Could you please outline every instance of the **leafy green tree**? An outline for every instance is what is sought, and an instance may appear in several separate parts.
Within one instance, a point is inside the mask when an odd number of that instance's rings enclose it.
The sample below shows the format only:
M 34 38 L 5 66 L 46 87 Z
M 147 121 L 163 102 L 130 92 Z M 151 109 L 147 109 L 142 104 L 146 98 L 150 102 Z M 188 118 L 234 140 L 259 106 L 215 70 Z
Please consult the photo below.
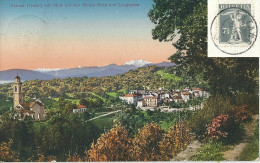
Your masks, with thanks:
M 213 95 L 215 94 L 230 95 L 237 92 L 257 92 L 258 84 L 258 65 L 259 63 L 258 58 L 207 58 L 207 0 L 180 0 L 176 1 L 170 0 L 154 0 L 153 8 L 149 11 L 148 15 L 150 19 L 156 26 L 152 31 L 153 39 L 157 39 L 160 41 L 173 41 L 173 45 L 178 51 L 168 59 L 177 64 L 177 69 L 180 70 L 186 69 L 190 76 L 195 76 L 192 74 L 196 74 L 203 72 L 204 79 L 208 81 L 210 90 Z M 176 36 L 180 37 L 176 38 Z M 177 41 L 173 40 L 177 39 Z
M 12 147 L 12 148 L 15 152 L 19 153 L 19 160 L 24 161 L 31 155 L 31 151 L 35 150 L 35 147 L 33 146 L 34 142 L 34 136 L 31 119 L 28 117 L 25 118 L 25 121 L 20 121 L 16 119 L 13 119 L 13 111 L 10 111 L 5 113 L 5 114 L 1 116 L 0 131 L 0 142 L 7 142 L 11 139 L 13 140 Z
M 88 105 L 88 101 L 85 99 L 81 99 L 79 103 L 80 105 L 84 105 L 87 106 Z
M 135 114 L 136 110 L 136 108 L 134 104 L 131 104 L 130 107 L 130 113 Z

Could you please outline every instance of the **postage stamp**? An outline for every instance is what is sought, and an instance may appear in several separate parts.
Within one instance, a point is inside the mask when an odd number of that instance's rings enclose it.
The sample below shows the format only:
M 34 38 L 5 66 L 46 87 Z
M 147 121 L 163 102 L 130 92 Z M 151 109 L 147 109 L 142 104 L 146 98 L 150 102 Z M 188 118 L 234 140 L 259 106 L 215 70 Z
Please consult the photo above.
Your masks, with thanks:
M 258 1 L 254 0 L 250 1 L 245 1 L 241 2 L 237 1 L 218 1 L 212 0 L 208 2 L 208 57 L 259 57 L 259 47 L 258 34 L 259 30 L 258 23 L 259 18 L 256 10 L 257 6 L 255 6 Z M 214 8 L 215 11 L 212 11 L 212 8 Z M 215 3 L 212 2 L 215 1 Z

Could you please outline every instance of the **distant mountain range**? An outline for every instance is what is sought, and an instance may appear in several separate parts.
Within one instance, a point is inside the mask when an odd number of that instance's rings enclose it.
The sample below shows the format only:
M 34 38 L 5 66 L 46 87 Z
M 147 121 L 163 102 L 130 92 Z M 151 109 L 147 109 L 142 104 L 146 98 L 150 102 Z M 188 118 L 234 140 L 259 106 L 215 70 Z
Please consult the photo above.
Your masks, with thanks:
M 112 76 L 125 73 L 132 69 L 136 69 L 140 67 L 155 65 L 159 67 L 168 67 L 176 65 L 173 63 L 167 62 L 157 63 L 157 64 L 149 62 L 142 60 L 134 60 L 125 63 L 121 65 L 112 64 L 104 66 L 80 67 L 76 68 L 60 69 L 39 69 L 33 70 L 17 69 L 13 69 L 2 71 L 0 71 L 0 81 L 13 81 L 15 76 L 18 74 L 21 78 L 23 80 L 33 80 L 37 79 L 42 80 L 48 80 L 56 78 L 80 77 L 86 76 L 89 77 L 97 77 Z

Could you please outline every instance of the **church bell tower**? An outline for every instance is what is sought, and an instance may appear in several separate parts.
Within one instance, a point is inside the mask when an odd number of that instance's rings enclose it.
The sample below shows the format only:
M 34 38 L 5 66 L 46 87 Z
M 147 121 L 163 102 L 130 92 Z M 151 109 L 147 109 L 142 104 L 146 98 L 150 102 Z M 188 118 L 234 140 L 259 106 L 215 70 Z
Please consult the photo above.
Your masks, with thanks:
M 19 104 L 23 102 L 22 87 L 22 83 L 20 77 L 17 75 L 15 78 L 14 84 L 13 87 L 13 92 L 14 92 L 13 94 L 14 108 Z

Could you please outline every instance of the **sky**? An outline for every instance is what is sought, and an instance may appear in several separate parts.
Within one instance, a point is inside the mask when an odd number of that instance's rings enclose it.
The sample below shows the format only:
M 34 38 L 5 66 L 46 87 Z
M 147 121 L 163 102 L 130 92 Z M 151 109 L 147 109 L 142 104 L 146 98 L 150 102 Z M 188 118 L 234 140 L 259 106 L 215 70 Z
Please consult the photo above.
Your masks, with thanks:
M 149 19 L 147 15 L 153 4 L 153 0 L 0 0 L 0 70 L 15 69 L 15 68 L 26 69 L 51 68 L 72 68 L 80 66 L 101 66 L 111 64 L 116 64 L 120 65 L 127 61 L 140 59 L 156 63 L 167 61 L 170 56 L 176 52 L 171 42 L 161 42 L 152 39 L 151 31 L 155 26 Z M 138 6 L 127 7 L 122 4 L 138 4 Z M 117 5 L 109 7 L 109 4 Z M 101 6 L 106 3 L 107 7 Z

